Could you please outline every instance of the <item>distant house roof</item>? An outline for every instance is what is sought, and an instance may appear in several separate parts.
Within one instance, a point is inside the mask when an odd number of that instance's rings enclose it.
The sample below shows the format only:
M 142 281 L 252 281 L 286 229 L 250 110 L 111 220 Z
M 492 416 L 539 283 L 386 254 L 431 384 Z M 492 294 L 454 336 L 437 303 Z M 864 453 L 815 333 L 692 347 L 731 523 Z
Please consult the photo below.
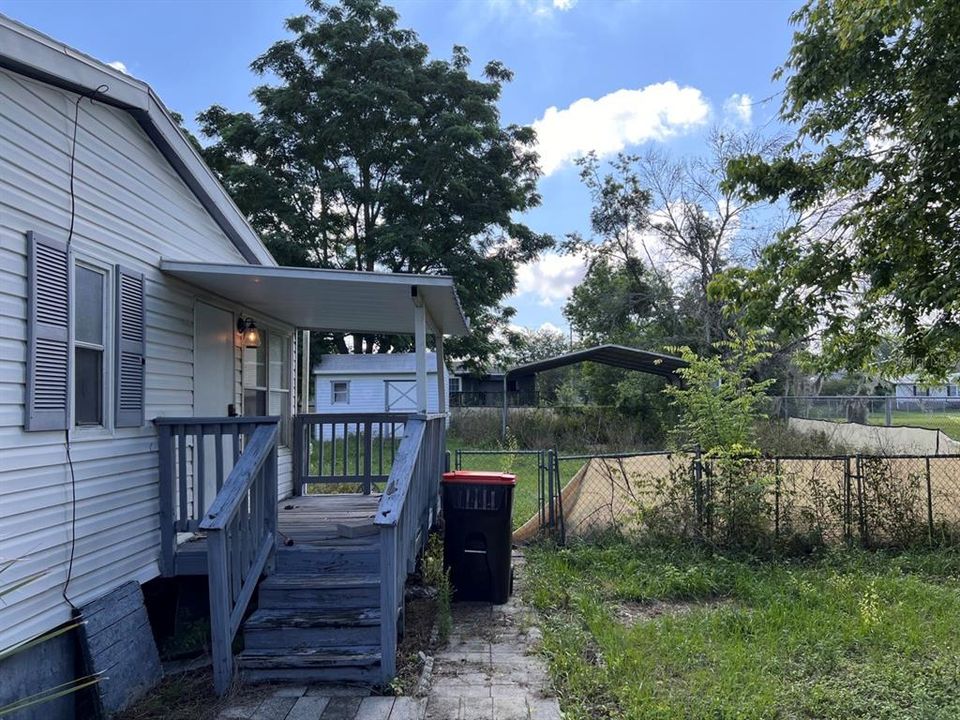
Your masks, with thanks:
M 385 353 L 381 354 L 330 354 L 320 356 L 320 362 L 313 366 L 313 375 L 354 374 L 384 375 L 401 373 L 414 375 L 416 371 L 416 357 L 414 353 Z M 436 374 L 436 353 L 426 352 L 428 374 Z
M 548 370 L 588 361 L 656 375 L 672 379 L 678 379 L 676 371 L 688 365 L 686 361 L 674 356 L 622 346 L 608 344 L 573 352 L 515 367 L 507 371 L 507 378 L 514 378 L 535 374 Z
M 896 385 L 902 385 L 906 384 L 911 385 L 915 384 L 924 386 L 935 387 L 941 386 L 945 383 L 936 382 L 930 383 L 924 381 L 919 375 L 911 374 L 889 380 L 890 383 Z M 950 384 L 957 383 L 960 378 L 960 374 L 948 375 L 945 382 Z
M 481 378 L 486 377 L 501 378 L 505 372 L 504 368 L 494 367 L 487 368 L 479 372 L 467 367 L 464 362 L 457 362 L 453 364 L 452 371 L 454 375 L 463 376 L 477 377 Z
M 73 93 L 95 97 L 97 101 L 129 112 L 249 264 L 277 265 L 274 259 L 196 149 L 182 133 L 178 124 L 149 85 L 5 16 L 0 13 L 0 67 Z

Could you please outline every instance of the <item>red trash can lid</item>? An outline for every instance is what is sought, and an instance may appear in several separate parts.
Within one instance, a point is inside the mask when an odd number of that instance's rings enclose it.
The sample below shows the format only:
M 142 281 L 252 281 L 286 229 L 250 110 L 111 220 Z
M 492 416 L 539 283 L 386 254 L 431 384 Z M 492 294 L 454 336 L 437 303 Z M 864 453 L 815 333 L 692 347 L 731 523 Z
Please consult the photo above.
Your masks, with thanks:
M 459 470 L 458 471 L 448 472 L 443 474 L 443 482 L 449 484 L 474 484 L 497 485 L 510 485 L 512 486 L 516 484 L 516 475 L 508 473 L 492 471 L 483 471 Z

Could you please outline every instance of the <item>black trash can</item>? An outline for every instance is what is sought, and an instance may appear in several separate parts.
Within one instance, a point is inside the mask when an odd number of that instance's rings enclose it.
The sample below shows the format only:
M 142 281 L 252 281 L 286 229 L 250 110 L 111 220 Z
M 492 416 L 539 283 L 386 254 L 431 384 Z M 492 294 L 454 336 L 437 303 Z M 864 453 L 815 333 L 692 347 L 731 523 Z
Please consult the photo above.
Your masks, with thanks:
M 489 601 L 495 604 L 506 603 L 512 591 L 512 506 L 516 476 L 508 473 L 459 470 L 443 474 L 442 497 L 444 520 L 444 563 L 449 569 L 455 600 Z

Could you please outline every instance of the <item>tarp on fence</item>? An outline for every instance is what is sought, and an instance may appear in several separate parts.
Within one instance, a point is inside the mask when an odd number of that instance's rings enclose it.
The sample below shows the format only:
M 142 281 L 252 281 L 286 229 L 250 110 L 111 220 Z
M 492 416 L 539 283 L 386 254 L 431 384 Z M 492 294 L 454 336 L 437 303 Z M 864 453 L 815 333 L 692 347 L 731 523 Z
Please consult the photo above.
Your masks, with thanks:
M 743 474 L 729 484 L 729 467 L 679 452 L 588 458 L 560 492 L 564 528 L 567 538 L 583 537 L 609 530 L 628 532 L 666 532 L 674 536 L 696 536 L 721 540 L 737 520 L 744 494 L 756 493 L 757 503 L 750 520 L 760 522 L 763 532 L 781 539 L 808 537 L 831 543 L 857 539 L 865 545 L 903 545 L 953 534 L 960 525 L 960 456 L 910 456 L 892 457 L 864 456 L 758 458 L 741 460 L 735 471 Z M 541 529 L 541 517 L 536 515 L 514 533 L 515 542 L 530 540 Z

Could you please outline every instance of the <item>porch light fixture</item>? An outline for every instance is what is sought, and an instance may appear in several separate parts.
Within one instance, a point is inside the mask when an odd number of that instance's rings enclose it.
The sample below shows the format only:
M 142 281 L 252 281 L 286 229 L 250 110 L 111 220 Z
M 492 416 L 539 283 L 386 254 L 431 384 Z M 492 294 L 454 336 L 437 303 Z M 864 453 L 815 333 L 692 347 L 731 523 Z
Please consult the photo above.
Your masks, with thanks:
M 258 348 L 261 343 L 261 337 L 259 332 L 253 319 L 248 317 L 246 318 L 240 316 L 237 321 L 237 332 L 242 335 L 242 341 L 243 347 L 250 348 Z

